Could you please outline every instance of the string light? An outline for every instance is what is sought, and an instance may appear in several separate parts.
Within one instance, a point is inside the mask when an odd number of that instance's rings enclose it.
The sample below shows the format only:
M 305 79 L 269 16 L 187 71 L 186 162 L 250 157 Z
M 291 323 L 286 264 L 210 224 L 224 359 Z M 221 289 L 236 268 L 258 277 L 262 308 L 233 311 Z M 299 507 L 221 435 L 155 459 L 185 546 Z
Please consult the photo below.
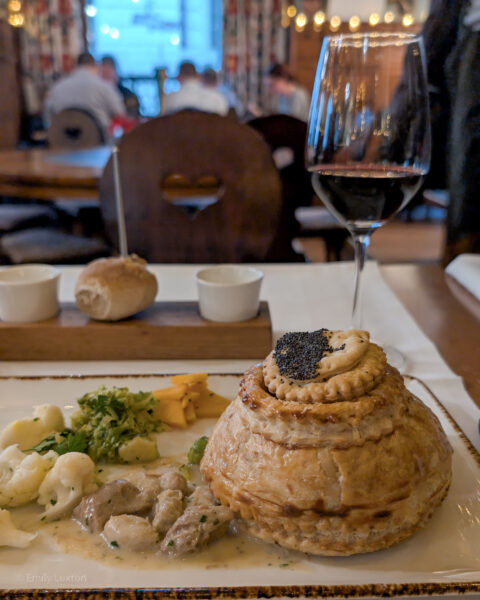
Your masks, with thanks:
M 308 20 L 307 16 L 303 13 L 299 13 L 296 18 L 295 21 L 295 28 L 297 32 L 303 32 L 308 22 Z
M 100 28 L 101 33 L 106 35 L 107 34 L 110 32 L 110 26 L 107 24 L 103 24 Z
M 330 20 L 330 30 L 335 31 L 340 27 L 341 23 L 342 22 L 340 17 L 336 15 L 334 16 L 332 16 Z
M 22 27 L 25 23 L 25 16 L 21 13 L 22 8 L 22 4 L 21 0 L 9 0 L 7 4 L 8 13 L 7 22 L 14 27 Z
M 325 14 L 323 11 L 319 10 L 314 14 L 313 19 L 315 25 L 320 26 L 324 24 L 325 20 Z
M 287 13 L 288 17 L 292 18 L 296 16 L 297 11 L 296 7 L 294 5 L 290 5 L 287 9 Z
M 296 18 L 295 22 L 297 27 L 303 29 L 307 24 L 308 20 L 307 16 L 303 13 L 299 13 Z
M 110 33 L 111 38 L 114 39 L 118 39 L 120 34 L 118 29 L 116 28 L 111 28 Z
M 303 32 L 308 24 L 309 20 L 308 16 L 302 12 L 297 13 L 296 7 L 292 4 L 282 8 L 282 18 L 281 23 L 283 28 L 289 28 L 291 21 L 294 17 L 295 28 L 297 32 Z M 314 31 L 319 32 L 322 30 L 322 26 L 327 22 L 327 17 L 325 11 L 319 10 L 313 14 L 312 21 Z M 351 31 L 356 31 L 360 28 L 362 21 L 358 15 L 352 15 L 348 21 L 348 26 Z M 329 21 L 329 29 L 334 32 L 338 30 L 342 24 L 342 19 L 337 15 L 333 15 Z M 405 13 L 401 19 L 401 22 L 404 27 L 411 27 L 415 22 L 415 17 L 410 13 Z M 379 13 L 374 12 L 369 15 L 368 22 L 371 27 L 375 27 L 381 22 L 382 18 Z M 396 17 L 394 12 L 390 10 L 383 14 L 383 21 L 387 24 L 395 23 Z M 20 0 L 11 0 L 13 2 Z
M 22 7 L 21 2 L 18 0 L 10 0 L 8 4 L 8 8 L 9 12 L 16 13 L 20 12 Z
M 352 16 L 349 21 L 349 27 L 351 31 L 358 29 L 359 25 L 360 27 L 361 22 L 360 18 L 357 16 Z
M 23 14 L 17 12 L 9 15 L 8 20 L 9 24 L 15 27 L 21 27 L 24 25 L 25 19 Z
M 394 22 L 395 18 L 395 16 L 393 12 L 391 11 L 387 11 L 384 16 L 384 22 L 388 24 Z

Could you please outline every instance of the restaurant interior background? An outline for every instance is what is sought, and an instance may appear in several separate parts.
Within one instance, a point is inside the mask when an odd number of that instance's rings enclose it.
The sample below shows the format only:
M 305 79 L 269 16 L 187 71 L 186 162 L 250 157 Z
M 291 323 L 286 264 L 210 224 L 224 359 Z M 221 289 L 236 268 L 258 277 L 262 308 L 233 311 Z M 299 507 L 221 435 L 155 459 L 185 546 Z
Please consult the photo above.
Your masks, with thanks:
M 109 54 L 116 60 L 121 80 L 139 99 L 141 121 L 161 114 L 165 95 L 178 89 L 178 67 L 183 60 L 193 61 L 199 73 L 209 66 L 219 73 L 223 84 L 235 93 L 238 102 L 236 119 L 244 123 L 252 118 L 250 107 L 264 108 L 268 99 L 268 70 L 274 62 L 285 63 L 298 81 L 310 95 L 322 39 L 331 32 L 393 31 L 419 32 L 429 13 L 429 0 L 251 0 L 85 0 L 4 0 L 0 10 L 0 76 L 3 93 L 0 109 L 0 149 L 41 149 L 49 143 L 43 120 L 43 101 L 52 83 L 73 69 L 77 55 L 87 49 L 98 59 Z M 85 262 L 77 239 L 69 250 L 72 238 L 95 240 L 92 255 L 111 252 L 111 246 L 105 244 L 96 192 L 87 194 L 87 198 L 48 197 L 48 192 L 22 198 L 18 191 L 4 185 L 0 190 L 4 205 L 22 206 L 34 203 L 42 208 L 38 218 L 13 219 L 11 210 L 0 216 L 3 246 L 0 258 L 4 263 L 44 260 L 61 263 Z M 401 214 L 373 237 L 370 255 L 381 262 L 441 262 L 445 255 L 445 219 L 448 196 L 444 191 L 424 188 Z M 309 190 L 300 205 L 312 205 L 318 212 L 290 214 L 283 242 L 293 246 L 295 256 L 306 260 L 351 259 L 353 254 L 343 229 L 322 212 L 319 199 Z M 305 173 L 296 171 L 297 182 L 280 166 L 283 198 L 305 186 Z M 51 241 L 45 232 L 55 230 L 64 236 Z M 35 232 L 36 236 L 26 237 L 25 230 Z M 284 261 L 284 252 L 272 257 Z M 55 210 L 46 214 L 45 207 Z M 51 248 L 42 253 L 42 246 Z

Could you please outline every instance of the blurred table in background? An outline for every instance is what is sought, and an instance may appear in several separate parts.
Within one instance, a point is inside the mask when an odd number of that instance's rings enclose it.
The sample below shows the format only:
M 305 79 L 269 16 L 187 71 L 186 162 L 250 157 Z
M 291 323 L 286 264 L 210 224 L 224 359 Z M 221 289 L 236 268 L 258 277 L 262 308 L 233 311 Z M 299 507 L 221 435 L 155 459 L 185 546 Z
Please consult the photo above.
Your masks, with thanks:
M 433 341 L 442 356 L 453 371 L 461 377 L 467 390 L 475 402 L 480 408 L 480 355 L 478 351 L 478 342 L 480 338 L 480 302 L 466 289 L 445 273 L 439 265 L 404 264 L 381 267 L 382 276 L 416 321 L 425 334 Z
M 14 197 L 48 200 L 59 198 L 65 199 L 69 198 L 73 199 L 80 198 L 94 200 L 98 199 L 98 190 L 100 178 L 111 151 L 109 147 L 97 147 L 86 150 L 68 151 L 37 149 L 0 151 L 0 195 Z

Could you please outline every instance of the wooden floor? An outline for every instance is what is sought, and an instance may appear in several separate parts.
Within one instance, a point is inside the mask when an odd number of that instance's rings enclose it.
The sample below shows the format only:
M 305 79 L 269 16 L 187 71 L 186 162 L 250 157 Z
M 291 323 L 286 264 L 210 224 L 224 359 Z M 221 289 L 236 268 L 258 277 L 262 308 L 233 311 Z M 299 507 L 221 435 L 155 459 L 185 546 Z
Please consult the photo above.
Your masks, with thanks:
M 437 222 L 408 222 L 397 220 L 386 225 L 374 233 L 368 253 L 370 257 L 375 259 L 384 264 L 412 262 L 417 263 L 435 263 L 441 261 L 445 236 L 445 228 L 443 223 Z M 303 238 L 298 241 L 307 258 L 313 262 L 325 262 L 325 247 L 322 238 Z M 346 259 L 351 258 L 353 254 L 351 247 L 346 247 L 342 257 Z

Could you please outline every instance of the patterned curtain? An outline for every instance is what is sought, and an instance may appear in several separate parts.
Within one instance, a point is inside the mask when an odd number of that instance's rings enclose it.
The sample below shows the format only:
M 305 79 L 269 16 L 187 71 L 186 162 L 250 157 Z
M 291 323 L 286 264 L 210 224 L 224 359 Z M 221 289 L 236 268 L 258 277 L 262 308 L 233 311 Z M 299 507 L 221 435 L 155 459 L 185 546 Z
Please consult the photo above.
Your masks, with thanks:
M 75 64 L 76 57 L 83 49 L 83 31 L 81 5 L 81 0 L 23 0 L 22 9 L 25 16 L 25 23 L 21 33 L 21 54 L 22 70 L 24 77 L 24 87 L 33 88 L 41 101 L 52 82 L 62 75 L 71 71 Z
M 281 0 L 224 0 L 224 29 L 223 44 L 224 70 L 227 84 L 232 87 L 242 107 L 247 108 L 249 104 L 253 104 L 261 108 L 267 106 L 268 94 L 265 83 L 269 68 L 273 63 L 278 61 L 277 51 L 281 26 Z

